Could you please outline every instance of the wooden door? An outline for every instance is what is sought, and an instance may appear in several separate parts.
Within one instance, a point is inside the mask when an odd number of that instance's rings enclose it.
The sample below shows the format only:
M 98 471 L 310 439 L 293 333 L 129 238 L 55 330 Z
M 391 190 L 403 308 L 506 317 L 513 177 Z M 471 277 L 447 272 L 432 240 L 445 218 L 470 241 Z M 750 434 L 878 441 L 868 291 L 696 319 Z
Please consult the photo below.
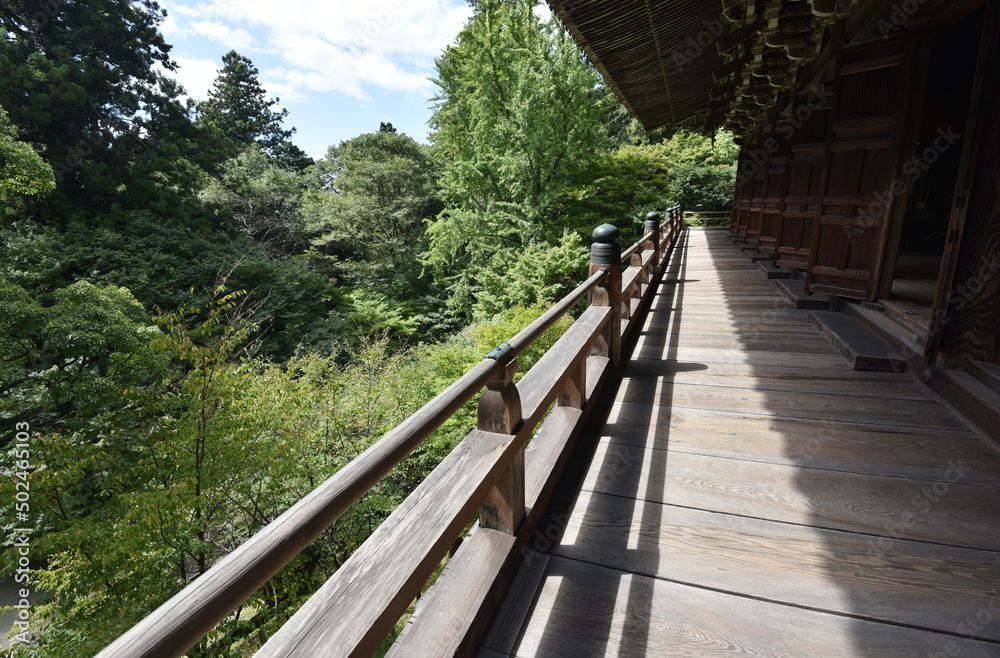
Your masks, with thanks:
M 820 187 L 821 192 L 813 219 L 810 250 L 805 281 L 806 291 L 830 293 L 852 298 L 872 300 L 877 298 L 888 236 L 889 220 L 898 204 L 905 206 L 910 171 L 900 166 L 910 107 L 910 90 L 915 64 L 916 37 L 912 29 L 897 37 L 846 47 L 838 56 Z
M 770 161 L 757 168 L 750 182 L 751 189 L 745 237 L 747 242 L 757 243 L 757 239 L 759 235 L 763 214 L 764 198 L 766 190 Z
M 742 149 L 738 158 L 737 181 L 734 197 L 733 213 L 731 223 L 731 231 L 741 236 L 745 236 L 749 209 L 749 200 L 752 187 L 752 175 L 746 175 L 747 149 Z
M 824 159 L 826 130 L 830 112 L 828 104 L 819 101 L 826 94 L 819 93 L 803 97 L 792 115 L 798 117 L 797 124 L 790 124 L 795 131 L 792 137 L 787 163 L 788 187 L 782 212 L 778 218 L 775 264 L 783 267 L 805 269 L 808 264 L 811 243 L 812 225 L 815 214 Z
M 773 156 L 768 169 L 762 209 L 760 229 L 757 239 L 757 249 L 763 253 L 774 254 L 778 234 L 779 222 L 784 205 L 788 184 L 787 154 L 782 153 Z

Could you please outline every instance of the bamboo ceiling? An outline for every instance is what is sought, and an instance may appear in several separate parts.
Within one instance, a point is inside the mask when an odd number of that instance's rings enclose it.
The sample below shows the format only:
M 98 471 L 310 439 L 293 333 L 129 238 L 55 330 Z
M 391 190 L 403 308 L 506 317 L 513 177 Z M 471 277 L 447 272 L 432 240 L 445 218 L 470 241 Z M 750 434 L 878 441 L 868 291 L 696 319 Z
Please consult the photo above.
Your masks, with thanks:
M 714 85 L 712 71 L 725 63 L 715 47 L 715 41 L 721 34 L 729 32 L 729 23 L 722 14 L 722 4 L 717 0 L 622 0 L 614 2 L 603 0 L 549 0 L 549 4 L 626 106 L 648 128 L 681 123 L 707 111 L 710 91 Z

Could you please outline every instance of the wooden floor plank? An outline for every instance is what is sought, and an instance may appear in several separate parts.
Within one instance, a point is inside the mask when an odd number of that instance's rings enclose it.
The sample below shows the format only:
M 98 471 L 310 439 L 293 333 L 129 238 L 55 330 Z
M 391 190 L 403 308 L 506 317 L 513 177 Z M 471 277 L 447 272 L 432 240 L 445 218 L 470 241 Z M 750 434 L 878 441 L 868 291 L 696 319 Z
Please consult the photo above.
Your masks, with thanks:
M 690 454 L 654 448 L 630 448 L 625 451 L 602 440 L 594 457 L 594 463 L 582 486 L 584 490 L 630 498 L 803 525 L 878 535 L 897 534 L 910 539 L 998 551 L 1000 561 L 1000 524 L 996 523 L 1000 508 L 1000 487 L 969 486 L 962 483 L 966 471 L 960 461 L 933 471 L 934 481 L 849 473 Z M 620 469 L 623 459 L 636 467 Z
M 802 365 L 774 366 L 751 366 L 735 363 L 691 363 L 674 360 L 635 359 L 623 365 L 622 376 L 627 380 L 648 380 L 667 379 L 674 385 L 689 384 L 734 387 L 756 390 L 801 392 L 882 398 L 925 400 L 931 399 L 931 393 L 908 380 L 888 373 L 846 370 L 818 372 Z
M 840 418 L 850 422 L 899 427 L 922 427 L 964 429 L 965 424 L 941 404 L 931 405 L 922 400 L 889 399 L 875 400 L 869 398 L 775 391 L 764 391 L 732 387 L 691 385 L 672 386 L 667 383 L 657 383 L 629 380 L 619 388 L 615 399 L 620 402 L 646 405 L 651 420 L 670 415 L 672 409 L 692 408 L 722 412 L 745 413 L 786 418 L 831 419 Z
M 692 657 L 734 655 L 781 658 L 874 656 L 902 658 L 937 654 L 984 657 L 997 655 L 997 645 L 915 629 L 882 624 L 830 614 L 819 613 L 632 574 L 554 556 L 550 562 L 532 617 L 523 632 L 514 655 L 577 658 L 581 656 L 673 656 Z
M 993 487 L 1000 481 L 1000 460 L 995 452 L 973 433 L 964 429 L 947 430 L 935 428 L 887 428 L 883 426 L 842 423 L 821 420 L 789 419 L 733 414 L 727 423 L 721 424 L 717 413 L 695 409 L 674 409 L 663 423 L 648 424 L 639 420 L 651 417 L 648 411 L 633 408 L 641 405 L 617 404 L 612 410 L 612 418 L 602 432 L 612 444 L 642 448 L 650 446 L 690 453 L 842 471 L 919 479 L 936 479 L 949 460 L 960 460 L 967 473 L 962 482 Z
M 764 351 L 747 351 L 742 349 L 738 338 L 734 337 L 730 343 L 713 347 L 701 346 L 695 338 L 676 346 L 663 343 L 662 339 L 651 340 L 649 335 L 643 334 L 638 337 L 633 358 L 643 360 L 676 360 L 695 363 L 728 363 L 758 366 L 797 366 L 806 361 L 818 369 L 829 368 L 843 368 L 845 364 L 843 357 L 832 346 L 829 350 L 811 353 L 806 356 L 800 352 L 784 352 L 776 350 Z
M 716 322 L 709 322 L 705 319 L 682 319 L 658 322 L 646 322 L 643 326 L 643 333 L 664 333 L 668 335 L 679 333 L 707 338 L 731 337 L 735 335 L 741 338 L 759 335 L 765 331 L 771 336 L 789 336 L 815 338 L 815 331 L 799 322 L 790 320 L 785 322 L 770 321 L 762 316 L 743 320 L 720 320 Z
M 648 502 L 641 503 L 621 497 L 583 491 L 571 512 L 567 530 L 553 554 L 623 571 L 812 609 L 904 624 L 948 633 L 987 606 L 1000 590 L 1000 553 L 888 538 L 880 544 L 878 538 L 853 533 L 819 529 Z M 1000 624 L 991 624 L 977 631 L 974 638 L 1000 641 Z

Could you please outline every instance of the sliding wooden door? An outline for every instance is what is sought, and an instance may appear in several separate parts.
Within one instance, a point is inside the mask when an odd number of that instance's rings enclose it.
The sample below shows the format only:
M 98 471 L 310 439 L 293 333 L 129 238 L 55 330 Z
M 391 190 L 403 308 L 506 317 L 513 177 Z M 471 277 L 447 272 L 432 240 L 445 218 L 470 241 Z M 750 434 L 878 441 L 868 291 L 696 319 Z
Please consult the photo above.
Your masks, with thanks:
M 768 168 L 761 215 L 760 231 L 757 240 L 757 247 L 760 252 L 774 255 L 775 251 L 781 214 L 783 209 L 788 186 L 788 178 L 787 157 L 786 153 L 779 153 L 772 157 Z
M 786 165 L 788 182 L 784 206 L 778 220 L 775 265 L 805 270 L 808 264 L 811 242 L 812 227 L 816 210 L 824 158 L 826 131 L 830 110 L 826 98 L 829 94 L 818 90 L 814 93 L 801 96 L 792 115 L 794 123 L 787 124 L 787 130 L 794 130 Z
M 916 67 L 915 55 L 917 40 L 911 29 L 901 36 L 847 47 L 838 55 L 830 120 L 827 132 L 819 197 L 813 219 L 810 250 L 805 281 L 807 291 L 825 292 L 852 298 L 875 300 L 878 294 L 888 236 L 889 219 L 898 205 L 905 204 L 910 172 L 902 166 L 903 154 L 907 152 L 904 143 L 910 108 L 910 91 Z
M 763 213 L 764 199 L 767 185 L 770 162 L 758 167 L 749 184 L 751 188 L 746 231 L 745 236 L 747 242 L 751 242 L 756 244 L 760 231 Z

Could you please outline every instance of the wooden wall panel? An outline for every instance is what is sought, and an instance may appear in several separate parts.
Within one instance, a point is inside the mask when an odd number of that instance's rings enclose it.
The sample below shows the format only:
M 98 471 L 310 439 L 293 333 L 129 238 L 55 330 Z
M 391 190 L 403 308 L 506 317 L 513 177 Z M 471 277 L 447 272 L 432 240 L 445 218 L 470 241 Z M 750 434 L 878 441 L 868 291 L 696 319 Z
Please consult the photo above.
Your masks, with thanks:
M 748 149 L 744 148 L 740 152 L 737 165 L 737 180 L 734 195 L 734 201 L 731 228 L 732 232 L 745 237 L 749 210 L 749 198 L 752 188 L 752 175 L 746 175 L 749 170 L 748 155 Z

